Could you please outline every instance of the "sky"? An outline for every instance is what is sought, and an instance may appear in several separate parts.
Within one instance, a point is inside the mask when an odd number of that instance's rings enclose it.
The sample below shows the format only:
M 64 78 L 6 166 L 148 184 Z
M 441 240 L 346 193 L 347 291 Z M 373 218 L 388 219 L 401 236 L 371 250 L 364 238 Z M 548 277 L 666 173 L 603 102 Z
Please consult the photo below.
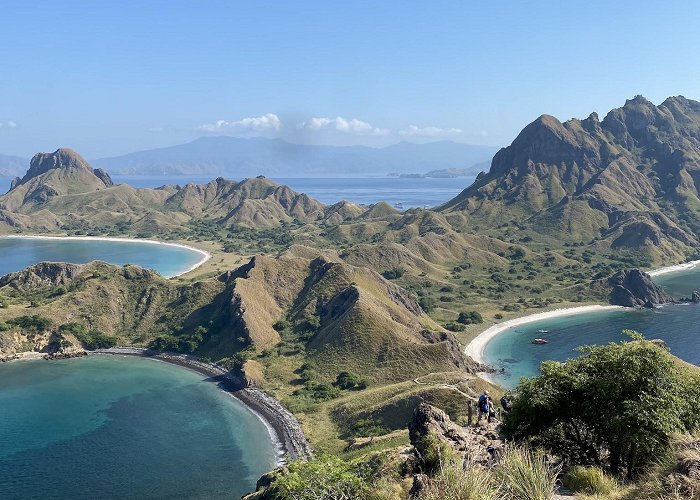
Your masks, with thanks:
M 508 145 L 525 125 L 546 112 L 562 120 L 598 112 L 601 116 L 639 93 L 658 104 L 672 94 L 700 100 L 700 29 L 700 4 L 694 1 L 438 1 L 216 1 L 212 0 L 30 1 L 2 0 L 0 19 L 0 153 L 28 157 L 37 152 L 70 146 L 91 159 L 186 142 L 205 135 L 265 136 L 312 144 L 358 144 L 381 146 L 401 141 L 423 142 L 447 139 L 467 143 L 500 146 Z

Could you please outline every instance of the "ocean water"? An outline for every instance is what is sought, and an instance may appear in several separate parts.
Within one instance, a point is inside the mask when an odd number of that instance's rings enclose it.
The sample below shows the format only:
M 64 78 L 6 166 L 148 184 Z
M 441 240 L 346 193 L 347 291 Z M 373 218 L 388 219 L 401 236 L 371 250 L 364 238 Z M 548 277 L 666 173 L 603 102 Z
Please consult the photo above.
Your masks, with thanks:
M 673 354 L 691 363 L 700 365 L 700 304 L 677 304 L 653 309 L 631 310 L 614 310 L 549 319 L 518 326 L 502 332 L 487 344 L 484 353 L 487 363 L 504 372 L 493 375 L 497 383 L 511 388 L 517 385 L 521 377 L 538 375 L 541 361 L 550 360 L 563 361 L 579 355 L 578 348 L 582 345 L 601 345 L 630 339 L 622 331 L 626 329 L 636 330 L 649 339 L 661 339 L 665 341 Z M 660 275 L 654 280 L 665 287 L 671 295 L 677 298 L 691 295 L 693 290 L 700 290 L 700 268 Z M 543 345 L 531 344 L 532 338 L 546 338 L 550 343 Z
M 57 262 L 86 263 L 95 260 L 100 260 L 116 265 L 135 264 L 145 268 L 152 269 L 167 277 L 173 276 L 187 270 L 202 259 L 202 254 L 186 248 L 139 242 L 128 242 L 64 239 L 6 238 L 0 237 L 0 276 L 15 272 L 42 261 Z
M 404 209 L 415 207 L 432 207 L 448 201 L 474 182 L 475 177 L 463 177 L 451 179 L 375 177 L 377 178 L 273 178 L 276 182 L 289 186 L 296 191 L 305 193 L 325 204 L 331 204 L 344 200 L 360 204 L 373 204 L 384 200 L 390 204 L 401 203 Z M 160 176 L 156 177 L 146 176 L 113 176 L 114 183 L 126 183 L 138 188 L 154 188 L 169 184 L 183 185 L 189 182 L 201 184 L 211 181 L 213 176 Z M 9 188 L 11 180 L 7 178 L 0 178 L 0 193 L 5 193 Z
M 98 498 L 103 499 L 150 498 L 236 498 L 254 489 L 256 480 L 275 465 L 276 453 L 266 426 L 242 404 L 197 373 L 180 367 L 134 357 L 92 356 L 56 362 L 25 361 L 0 364 L 0 495 L 4 500 L 29 498 L 56 499 Z

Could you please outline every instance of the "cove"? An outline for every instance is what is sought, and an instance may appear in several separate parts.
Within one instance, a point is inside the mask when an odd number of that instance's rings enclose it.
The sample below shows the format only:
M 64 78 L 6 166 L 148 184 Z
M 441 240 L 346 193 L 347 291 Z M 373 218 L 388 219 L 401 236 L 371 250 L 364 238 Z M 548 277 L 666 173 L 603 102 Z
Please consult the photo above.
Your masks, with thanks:
M 0 364 L 0 474 L 3 498 L 237 498 L 255 488 L 255 482 L 261 475 L 275 466 L 277 453 L 267 428 L 248 408 L 201 375 L 181 367 L 136 357 L 95 355 L 56 362 L 23 361 Z
M 690 363 L 700 365 L 700 304 L 675 304 L 653 309 L 631 310 L 614 310 L 585 313 L 542 320 L 519 325 L 503 331 L 488 342 L 482 353 L 487 364 L 499 371 L 488 376 L 496 383 L 508 388 L 515 388 L 522 376 L 534 376 L 538 374 L 540 362 L 548 360 L 563 361 L 579 355 L 578 348 L 583 345 L 603 345 L 613 341 L 618 342 L 629 339 L 623 333 L 623 329 L 631 329 L 643 333 L 647 339 L 661 339 L 665 341 L 673 354 Z M 700 268 L 695 268 L 657 275 L 654 280 L 666 288 L 674 298 L 691 296 L 693 290 L 700 290 Z M 535 345 L 530 342 L 535 338 L 545 338 L 549 342 L 544 345 Z
M 156 271 L 167 278 L 183 274 L 197 267 L 209 258 L 206 252 L 185 246 L 145 240 L 134 240 L 109 238 L 4 236 L 0 238 L 0 276 L 19 271 L 29 266 L 43 261 L 54 262 L 64 262 L 78 264 L 99 260 L 116 265 L 133 264 Z

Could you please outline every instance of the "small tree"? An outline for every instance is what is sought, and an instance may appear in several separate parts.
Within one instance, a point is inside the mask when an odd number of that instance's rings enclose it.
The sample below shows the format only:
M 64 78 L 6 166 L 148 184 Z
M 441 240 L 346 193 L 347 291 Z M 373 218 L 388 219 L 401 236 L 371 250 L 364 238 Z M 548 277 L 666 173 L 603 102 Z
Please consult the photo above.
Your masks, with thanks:
M 643 467 L 651 463 L 668 447 L 673 433 L 693 431 L 700 423 L 700 377 L 697 372 L 680 365 L 664 350 L 633 332 L 628 332 L 636 341 L 604 346 L 582 347 L 583 356 L 564 362 L 542 362 L 540 376 L 523 380 L 511 411 L 506 416 L 503 430 L 509 437 L 532 442 L 562 456 L 568 463 L 607 467 L 615 474 L 625 467 L 630 478 Z

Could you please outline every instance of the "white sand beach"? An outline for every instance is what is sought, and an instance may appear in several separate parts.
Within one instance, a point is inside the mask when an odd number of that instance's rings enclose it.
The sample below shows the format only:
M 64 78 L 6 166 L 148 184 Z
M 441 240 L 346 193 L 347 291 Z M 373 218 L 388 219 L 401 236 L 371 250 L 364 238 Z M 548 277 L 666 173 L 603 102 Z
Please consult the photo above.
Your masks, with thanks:
M 59 236 L 37 235 L 2 235 L 1 238 L 34 239 L 85 240 L 90 241 L 109 241 L 125 243 L 141 243 L 163 245 L 181 248 L 196 252 L 202 256 L 200 260 L 185 270 L 170 277 L 172 278 L 178 277 L 190 272 L 199 267 L 211 258 L 211 254 L 204 250 L 191 246 L 183 244 L 148 239 L 109 237 L 85 236 Z
M 685 263 L 666 267 L 651 271 L 647 272 L 652 277 L 660 275 L 679 271 L 683 271 L 693 269 L 699 264 L 700 264 L 700 260 L 696 260 Z
M 501 323 L 495 324 L 481 333 L 469 343 L 465 349 L 465 354 L 481 364 L 488 364 L 484 357 L 484 350 L 489 341 L 502 332 L 510 328 L 537 321 L 591 312 L 599 312 L 608 310 L 625 309 L 620 306 L 589 305 L 577 307 L 563 308 L 545 312 L 538 313 L 508 320 Z

